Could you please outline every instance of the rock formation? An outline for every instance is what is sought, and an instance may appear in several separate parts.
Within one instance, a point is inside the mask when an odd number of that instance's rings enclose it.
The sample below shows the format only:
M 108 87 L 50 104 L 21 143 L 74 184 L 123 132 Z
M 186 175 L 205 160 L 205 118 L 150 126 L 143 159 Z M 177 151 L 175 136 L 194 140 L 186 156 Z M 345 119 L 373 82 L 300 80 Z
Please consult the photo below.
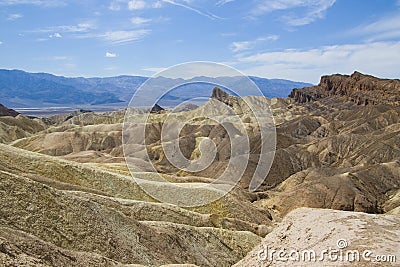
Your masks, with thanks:
M 151 108 L 150 113 L 157 113 L 164 110 L 165 109 L 160 106 L 161 105 L 156 104 Z
M 385 104 L 398 106 L 400 101 L 400 80 L 381 79 L 368 75 L 366 75 L 356 71 L 351 76 L 338 74 L 329 76 L 323 76 L 320 81 L 319 85 L 302 89 L 294 89 L 289 96 L 299 103 L 304 103 L 330 97 L 334 97 L 343 98 L 348 101 L 352 101 L 358 105 L 381 104 Z
M 42 120 L 37 118 L 33 119 L 26 117 L 11 109 L 6 108 L 0 104 L 0 143 L 9 143 L 18 139 L 31 136 L 47 128 L 46 124 Z
M 241 100 L 237 97 L 232 95 L 217 87 L 215 87 L 212 92 L 211 99 L 215 99 L 224 103 L 234 109 L 240 106 L 239 101 Z
M 12 109 L 10 109 L 1 104 L 0 105 L 0 116 L 10 116 L 15 117 L 19 115 L 20 114 L 16 111 Z

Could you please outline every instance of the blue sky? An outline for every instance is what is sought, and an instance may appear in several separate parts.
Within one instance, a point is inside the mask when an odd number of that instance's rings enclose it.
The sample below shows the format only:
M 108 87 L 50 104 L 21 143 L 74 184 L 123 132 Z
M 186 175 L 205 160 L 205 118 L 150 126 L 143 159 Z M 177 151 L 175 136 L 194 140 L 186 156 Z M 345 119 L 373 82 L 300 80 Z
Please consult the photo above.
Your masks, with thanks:
M 281 78 L 316 83 L 322 74 L 343 73 L 349 74 L 356 70 L 381 77 L 400 78 L 400 1 L 390 0 L 225 0 L 218 1 L 198 0 L 115 0 L 108 1 L 44 0 L 0 0 L 0 68 L 24 70 L 34 72 L 45 72 L 68 76 L 112 76 L 124 74 L 149 76 L 169 66 L 190 61 L 213 61 L 227 64 L 238 69 L 246 74 L 269 78 Z

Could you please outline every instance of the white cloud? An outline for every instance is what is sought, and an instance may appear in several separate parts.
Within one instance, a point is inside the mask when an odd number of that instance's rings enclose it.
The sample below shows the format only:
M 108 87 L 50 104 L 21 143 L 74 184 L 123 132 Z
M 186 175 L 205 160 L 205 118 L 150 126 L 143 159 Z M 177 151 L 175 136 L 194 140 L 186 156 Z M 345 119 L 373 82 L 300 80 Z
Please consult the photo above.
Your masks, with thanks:
M 163 5 L 162 1 L 157 1 L 151 5 L 153 6 L 151 7 L 156 8 L 161 8 Z
M 360 26 L 353 29 L 348 34 L 355 35 L 365 35 L 368 41 L 389 40 L 393 38 L 400 38 L 400 14 L 396 14 L 396 15 L 383 18 L 367 25 Z
M 234 52 L 238 52 L 252 48 L 252 42 L 248 41 L 243 41 L 241 42 L 233 42 L 230 47 L 230 49 Z
M 269 35 L 267 36 L 258 38 L 257 41 L 275 41 L 279 39 L 279 36 L 277 35 Z
M 7 20 L 12 21 L 22 18 L 24 16 L 21 14 L 10 14 L 9 16 L 8 14 Z
M 146 2 L 142 0 L 132 0 L 128 2 L 128 9 L 131 10 L 137 10 L 144 9 L 146 6 Z
M 117 54 L 109 52 L 106 52 L 105 57 L 109 58 L 113 58 L 117 57 Z
M 249 41 L 233 42 L 230 47 L 230 49 L 234 52 L 240 52 L 242 51 L 251 49 L 255 47 L 259 42 L 268 41 L 275 41 L 279 39 L 279 36 L 275 35 L 268 35 L 270 36 L 261 37 L 254 40 Z
M 90 22 L 83 22 L 85 23 L 80 23 L 76 25 L 66 25 L 54 26 L 42 29 L 35 30 L 29 31 L 32 32 L 43 32 L 41 33 L 55 32 L 59 33 L 61 32 L 78 33 L 82 33 L 87 32 L 93 29 L 96 29 L 96 25 L 94 23 Z
M 152 1 L 136 0 L 132 0 L 128 2 L 128 9 L 131 10 L 140 10 L 150 8 L 159 8 L 163 7 L 163 2 L 162 0 Z M 119 4 L 118 6 L 118 11 L 119 9 Z M 111 10 L 111 5 L 110 8 Z
M 287 20 L 287 24 L 291 26 L 300 26 L 307 25 L 315 21 L 316 20 L 325 18 L 326 11 L 334 4 L 336 0 L 329 0 L 325 1 L 320 1 L 320 5 L 316 6 L 317 7 L 310 8 L 310 10 L 306 12 L 306 14 L 302 16 L 294 16 L 290 15 L 283 18 Z
M 256 5 L 254 9 L 253 8 L 253 13 L 258 14 L 262 14 L 278 10 L 284 10 L 301 7 L 306 7 L 318 9 L 325 6 L 330 6 L 336 1 L 334 0 L 258 0 Z
M 155 9 L 163 7 L 163 0 L 152 1 L 136 0 L 132 0 L 128 2 L 128 9 L 131 10 L 140 10 L 150 8 L 155 8 Z
M 4 44 L 2 43 L 4 42 L 0 41 L 0 45 Z
M 236 1 L 234 0 L 221 0 L 217 2 L 216 5 L 217 6 L 222 6 L 228 3 Z
M 51 38 L 62 38 L 62 35 L 60 33 L 57 32 L 48 36 Z
M 140 17 L 133 17 L 132 19 L 131 17 L 131 22 L 135 25 L 140 25 L 145 24 L 151 21 L 151 19 Z
M 128 31 L 119 31 L 107 32 L 103 34 L 95 36 L 101 38 L 112 43 L 117 44 L 122 44 L 137 41 L 144 38 L 146 36 L 151 32 L 150 30 L 140 29 L 142 30 Z
M 58 38 L 57 39 L 64 37 L 59 33 L 58 32 L 48 35 L 48 38 L 42 38 L 44 37 L 38 38 L 36 38 L 35 41 L 40 42 L 48 41 L 50 37 L 50 39 Z
M 257 16 L 262 15 L 266 13 L 275 11 L 280 10 L 290 10 L 295 8 L 299 8 L 306 9 L 299 12 L 297 12 L 302 14 L 295 14 L 291 13 L 282 17 L 285 23 L 291 26 L 301 26 L 309 24 L 315 21 L 315 20 L 324 18 L 327 10 L 335 4 L 336 0 L 258 0 L 254 8 L 251 12 L 252 16 Z
M 306 50 L 292 49 L 276 52 L 261 53 L 245 57 L 239 57 L 236 66 L 250 75 L 255 75 L 265 77 L 283 78 L 287 79 L 317 83 L 321 75 L 336 73 L 351 73 L 356 70 L 366 73 L 382 77 L 395 78 L 399 78 L 400 60 L 400 42 L 374 42 L 376 43 L 339 45 L 333 46 L 327 46 Z
M 80 23 L 76 25 L 59 26 L 55 28 L 58 29 L 61 31 L 70 32 L 86 32 L 92 29 L 95 29 L 96 27 L 93 23 L 88 22 L 84 23 Z
M 108 10 L 114 11 L 118 11 L 122 8 L 121 7 L 117 2 L 111 2 L 108 8 L 110 9 Z
M 222 18 L 213 14 L 208 12 L 204 12 L 198 9 L 192 7 L 186 4 L 179 2 L 171 0 L 162 0 L 163 2 L 180 7 L 181 7 L 194 12 L 202 16 L 204 16 L 213 20 L 218 19 L 222 19 Z M 183 1 L 186 3 L 190 3 L 190 1 Z
M 135 30 L 127 31 L 123 30 L 119 31 L 110 31 L 102 33 L 91 33 L 74 35 L 73 38 L 80 39 L 101 39 L 108 42 L 112 44 L 125 44 L 137 41 L 139 41 L 151 33 L 151 30 L 145 29 L 141 29 L 139 30 Z

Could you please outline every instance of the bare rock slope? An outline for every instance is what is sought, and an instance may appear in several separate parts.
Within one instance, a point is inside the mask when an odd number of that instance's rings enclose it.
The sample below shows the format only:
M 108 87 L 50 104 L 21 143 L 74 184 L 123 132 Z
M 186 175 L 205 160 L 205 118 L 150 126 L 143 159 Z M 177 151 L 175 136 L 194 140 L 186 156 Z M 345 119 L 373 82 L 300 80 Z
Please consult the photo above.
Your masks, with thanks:
M 158 266 L 169 263 L 190 263 L 202 266 L 230 265 L 239 260 L 254 246 L 260 241 L 260 237 L 249 230 L 256 231 L 256 226 L 234 218 L 240 217 L 239 213 L 231 219 L 215 214 L 200 213 L 183 209 L 170 205 L 156 203 L 148 196 L 131 180 L 127 177 L 55 159 L 51 157 L 21 150 L 5 145 L 0 145 L 0 195 L 2 199 L 0 213 L 0 226 L 2 230 L 0 236 L 0 260 L 7 266 L 23 265 L 38 266 L 80 266 L 85 265 L 108 266 L 112 264 L 140 264 L 152 266 Z M 239 203 L 232 204 L 235 208 L 240 207 Z
M 0 116 L 0 143 L 9 143 L 16 140 L 27 137 L 33 136 L 46 129 L 47 125 L 43 121 L 39 119 L 31 119 L 26 117 L 22 115 L 17 115 L 16 117 L 10 116 Z
M 304 208 L 300 208 L 288 214 L 277 228 L 271 233 L 242 260 L 233 266 L 239 267 L 272 266 L 379 266 L 397 266 L 400 256 L 400 227 L 400 217 L 392 215 L 374 215 L 361 213 Z M 280 251 L 284 251 L 278 258 Z M 270 255 L 274 249 L 275 253 Z M 340 254 L 344 257 L 339 258 Z M 376 262 L 380 260 L 384 262 Z

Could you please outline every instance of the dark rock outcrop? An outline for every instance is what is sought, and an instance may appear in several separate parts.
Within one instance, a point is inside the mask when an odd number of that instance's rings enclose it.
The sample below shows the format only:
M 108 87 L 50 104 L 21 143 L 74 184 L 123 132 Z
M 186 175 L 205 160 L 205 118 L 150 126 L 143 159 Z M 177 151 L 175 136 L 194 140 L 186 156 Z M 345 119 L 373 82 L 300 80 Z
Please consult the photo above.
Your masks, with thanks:
M 322 76 L 319 85 L 311 87 L 306 87 L 302 89 L 294 89 L 289 96 L 299 103 L 305 103 L 330 97 L 337 98 L 343 98 L 347 101 L 355 102 L 358 105 L 385 104 L 399 106 L 400 104 L 400 80 L 396 79 L 381 79 L 355 71 L 352 75 L 343 75 L 337 74 L 329 76 Z
M 226 104 L 231 107 L 238 106 L 239 104 L 238 105 L 239 100 L 238 97 L 233 96 L 221 89 L 217 87 L 215 87 L 212 92 L 211 98 L 214 99 L 218 100 Z
M 16 111 L 12 109 L 10 109 L 1 104 L 0 105 L 0 116 L 10 116 L 15 117 L 19 115 L 20 114 Z
M 164 108 L 163 108 L 157 104 L 155 104 L 152 108 L 150 112 L 151 113 L 156 113 L 160 112 L 164 110 Z
M 223 103 L 231 108 L 235 114 L 243 114 L 245 108 L 249 109 L 247 103 L 240 98 L 240 97 L 232 95 L 221 89 L 217 87 L 215 87 L 212 92 L 211 99 L 217 100 Z

